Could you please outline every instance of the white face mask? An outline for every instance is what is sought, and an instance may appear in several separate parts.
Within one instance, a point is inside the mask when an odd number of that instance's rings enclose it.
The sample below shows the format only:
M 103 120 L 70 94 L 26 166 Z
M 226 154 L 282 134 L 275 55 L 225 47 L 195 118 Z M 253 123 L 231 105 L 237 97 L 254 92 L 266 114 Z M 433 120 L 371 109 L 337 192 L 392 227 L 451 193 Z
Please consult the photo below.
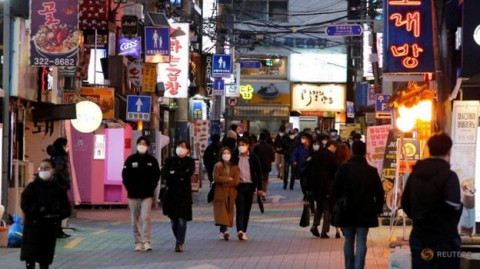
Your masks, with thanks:
M 306 139 L 301 139 L 301 143 L 304 144 L 306 143 Z
M 283 137 L 284 135 L 284 133 L 282 132 L 280 132 L 278 133 L 280 137 Z
M 187 150 L 181 147 L 177 147 L 176 150 L 176 152 L 177 156 L 182 157 L 186 155 L 187 154 Z
M 223 160 L 228 162 L 228 160 L 229 162 L 231 158 L 231 154 L 228 154 L 226 153 L 222 155 L 222 158 Z
M 39 171 L 39 174 L 38 174 L 41 179 L 45 180 L 50 179 L 51 175 L 52 175 L 51 172 L 52 171 Z
M 324 146 L 327 144 L 328 140 L 323 140 L 321 141 L 323 145 Z
M 314 151 L 318 151 L 320 147 L 320 145 L 316 144 L 312 146 Z
M 246 146 L 239 146 L 238 148 L 240 153 L 242 153 L 242 154 L 247 152 L 248 147 Z
M 290 140 L 291 139 L 294 139 L 295 137 L 295 135 L 289 135 Z
M 137 145 L 137 151 L 141 154 L 142 154 L 146 153 L 148 148 L 146 147 L 148 146 L 141 145 Z

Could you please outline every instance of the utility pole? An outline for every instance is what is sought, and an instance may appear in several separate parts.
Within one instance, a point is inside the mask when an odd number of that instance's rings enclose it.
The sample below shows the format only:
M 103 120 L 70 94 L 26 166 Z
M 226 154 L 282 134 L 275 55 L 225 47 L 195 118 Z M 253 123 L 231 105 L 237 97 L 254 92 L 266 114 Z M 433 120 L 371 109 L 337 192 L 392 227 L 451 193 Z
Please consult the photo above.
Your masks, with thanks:
M 3 5 L 4 5 L 3 10 L 4 13 L 3 18 L 3 67 L 2 86 L 4 91 L 3 104 L 3 126 L 2 149 L 2 164 L 1 187 L 1 204 L 7 208 L 8 194 L 9 166 L 10 162 L 9 149 L 10 145 L 9 141 L 10 121 L 9 100 L 10 88 L 10 53 L 11 49 L 10 44 L 11 37 L 10 28 L 11 21 L 10 8 L 10 0 L 4 0 Z

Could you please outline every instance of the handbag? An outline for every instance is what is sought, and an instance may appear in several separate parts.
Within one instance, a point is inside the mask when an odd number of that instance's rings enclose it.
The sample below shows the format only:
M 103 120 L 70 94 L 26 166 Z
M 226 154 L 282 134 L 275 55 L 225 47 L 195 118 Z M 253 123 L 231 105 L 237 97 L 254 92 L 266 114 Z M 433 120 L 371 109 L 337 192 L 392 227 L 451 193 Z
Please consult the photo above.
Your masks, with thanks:
M 207 195 L 207 202 L 210 203 L 214 200 L 215 186 L 217 185 L 214 183 L 212 183 L 211 187 Z
M 339 227 L 345 226 L 345 224 L 347 216 L 347 197 L 345 196 L 340 197 L 342 198 L 337 199 L 332 209 L 332 211 L 330 217 L 330 221 L 332 226 Z
M 303 209 L 299 224 L 299 226 L 304 227 L 308 227 L 310 224 L 310 214 L 309 203 L 306 199 L 303 204 Z

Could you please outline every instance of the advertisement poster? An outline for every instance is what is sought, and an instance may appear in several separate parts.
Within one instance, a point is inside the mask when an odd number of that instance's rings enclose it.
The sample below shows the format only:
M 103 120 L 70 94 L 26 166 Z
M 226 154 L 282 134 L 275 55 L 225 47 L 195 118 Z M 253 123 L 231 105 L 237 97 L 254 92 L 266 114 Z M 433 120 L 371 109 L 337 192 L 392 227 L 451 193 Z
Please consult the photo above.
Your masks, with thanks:
M 131 83 L 137 87 L 139 87 L 142 85 L 143 75 L 143 60 L 139 59 L 138 59 L 128 64 L 127 73 L 128 79 Z
M 76 103 L 81 101 L 88 100 L 93 102 L 97 104 L 101 108 L 103 115 L 103 119 L 113 119 L 115 115 L 114 114 L 114 88 L 83 88 L 78 92 L 64 92 L 64 99 L 65 103 Z
M 454 102 L 452 118 L 453 122 L 452 127 L 452 139 L 454 144 L 476 144 L 476 133 L 478 125 L 479 111 L 480 103 L 477 101 L 456 101 Z
M 387 138 L 386 146 L 384 155 L 383 160 L 383 166 L 381 179 L 383 188 L 385 193 L 385 197 L 384 214 L 389 215 L 390 216 L 394 198 L 394 185 L 396 173 L 396 169 L 397 163 L 396 164 L 397 150 L 397 134 L 394 129 L 390 129 Z
M 140 58 L 141 54 L 141 38 L 139 37 L 128 38 L 124 37 L 119 37 L 118 42 L 118 55 L 127 56 L 135 58 Z
M 30 64 L 34 66 L 76 66 L 78 58 L 78 1 L 42 0 L 31 1 L 31 39 Z
M 188 77 L 189 65 L 189 23 L 172 23 L 171 28 L 170 43 L 171 59 L 169 63 L 163 63 L 159 64 L 159 73 L 160 79 L 164 84 L 165 91 L 164 96 L 171 98 L 188 98 L 188 93 L 189 81 Z
M 199 148 L 199 154 L 200 158 L 203 157 L 205 150 L 208 145 L 209 134 L 210 130 L 210 121 L 208 120 L 199 120 L 195 121 L 195 139 L 196 139 L 195 143 L 197 143 Z
M 391 125 L 383 125 L 379 126 L 372 126 L 367 128 L 366 143 L 367 149 L 367 153 L 366 157 L 369 164 L 377 168 L 378 172 L 381 177 L 382 174 L 383 164 L 388 135 L 391 128 Z
M 397 139 L 397 145 L 403 147 L 400 151 L 400 162 L 398 166 L 400 173 L 411 173 L 413 167 L 417 161 L 421 159 L 421 154 L 422 150 L 421 146 L 420 141 L 416 139 L 404 138 L 402 143 L 400 139 Z
M 157 79 L 157 69 L 156 64 L 145 63 L 143 69 L 143 75 L 142 92 L 151 93 L 151 92 L 155 92 Z

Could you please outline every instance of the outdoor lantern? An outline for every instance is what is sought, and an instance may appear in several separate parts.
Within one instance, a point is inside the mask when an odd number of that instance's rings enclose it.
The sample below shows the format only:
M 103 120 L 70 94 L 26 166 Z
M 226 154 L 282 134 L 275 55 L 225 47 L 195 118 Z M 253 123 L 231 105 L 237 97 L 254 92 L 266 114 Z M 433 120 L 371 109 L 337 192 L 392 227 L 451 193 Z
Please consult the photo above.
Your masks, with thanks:
M 76 104 L 76 112 L 77 118 L 71 120 L 73 127 L 80 132 L 87 133 L 95 131 L 100 125 L 102 121 L 102 117 L 103 115 L 101 110 L 99 106 L 93 102 L 89 101 L 82 101 L 77 103 Z

